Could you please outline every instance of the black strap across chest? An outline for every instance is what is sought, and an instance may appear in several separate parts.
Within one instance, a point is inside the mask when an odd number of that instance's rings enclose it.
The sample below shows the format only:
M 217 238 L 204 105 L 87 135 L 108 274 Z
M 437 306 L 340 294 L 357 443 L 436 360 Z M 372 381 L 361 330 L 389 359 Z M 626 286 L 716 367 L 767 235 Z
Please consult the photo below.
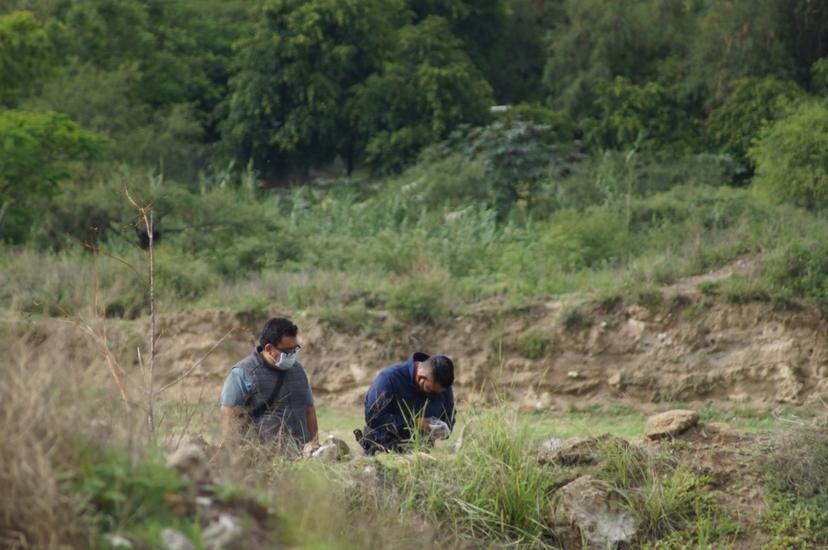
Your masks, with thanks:
M 259 404 L 256 408 L 251 411 L 251 415 L 255 418 L 259 417 L 262 413 L 271 408 L 282 388 L 286 375 L 286 371 L 277 371 L 277 380 L 269 397 L 263 402 Z

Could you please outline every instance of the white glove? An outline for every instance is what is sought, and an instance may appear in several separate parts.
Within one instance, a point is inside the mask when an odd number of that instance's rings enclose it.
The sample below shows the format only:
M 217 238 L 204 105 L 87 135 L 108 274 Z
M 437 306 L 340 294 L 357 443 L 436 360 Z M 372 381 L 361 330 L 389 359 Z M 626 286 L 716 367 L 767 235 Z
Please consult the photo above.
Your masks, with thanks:
M 435 417 L 429 417 L 429 438 L 433 440 L 440 439 L 448 439 L 450 435 L 451 431 L 447 423 Z

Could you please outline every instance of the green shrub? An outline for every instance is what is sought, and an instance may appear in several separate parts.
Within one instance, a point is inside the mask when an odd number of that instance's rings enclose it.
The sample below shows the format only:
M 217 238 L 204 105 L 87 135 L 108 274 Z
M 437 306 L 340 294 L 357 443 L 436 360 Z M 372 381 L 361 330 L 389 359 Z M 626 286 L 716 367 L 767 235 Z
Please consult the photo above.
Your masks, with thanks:
M 824 241 L 811 241 L 799 240 L 789 244 L 773 254 L 763 263 L 762 275 L 769 282 L 774 294 L 784 298 L 807 298 L 819 300 L 828 298 L 828 244 Z
M 617 263 L 633 252 L 635 245 L 634 238 L 627 230 L 626 223 L 623 215 L 606 208 L 593 208 L 584 213 L 571 210 L 560 211 L 550 218 L 548 226 L 540 237 L 540 244 L 545 252 L 550 256 L 564 269 L 573 271 L 584 268 L 594 268 Z
M 235 317 L 251 326 L 257 326 L 263 324 L 267 319 L 267 309 L 270 304 L 270 300 L 266 296 L 262 296 L 257 294 L 249 294 L 233 305 Z
M 561 317 L 564 328 L 569 331 L 580 331 L 589 329 L 593 324 L 592 318 L 584 311 L 583 306 L 570 306 L 561 310 Z
M 812 102 L 802 104 L 789 116 L 765 128 L 757 142 L 749 151 L 749 156 L 756 166 L 755 186 L 761 194 L 774 200 L 790 202 L 796 205 L 810 209 L 818 209 L 828 206 L 828 149 L 824 148 L 828 137 L 828 109 L 821 103 Z
M 824 57 L 815 61 L 811 68 L 811 89 L 817 94 L 823 97 L 828 96 L 828 57 Z
M 214 250 L 210 255 L 210 261 L 220 275 L 226 278 L 236 278 L 251 272 L 257 272 L 267 265 L 274 262 L 277 258 L 277 253 L 272 243 L 267 242 L 262 236 L 244 236 L 230 242 L 224 247 Z
M 828 478 L 828 439 L 824 425 L 814 425 L 777 436 L 771 444 L 762 461 L 767 486 L 770 491 L 767 496 L 768 507 L 763 529 L 772 536 L 770 548 L 811 548 L 815 546 L 828 544 L 828 493 L 825 489 Z
M 825 489 L 828 484 L 828 435 L 824 432 L 825 424 L 795 430 L 778 436 L 763 459 L 763 465 L 769 486 L 774 490 L 795 495 L 801 498 L 819 496 L 828 497 Z
M 147 456 L 135 462 L 123 451 L 107 450 L 103 455 L 91 456 L 70 475 L 69 483 L 73 491 L 81 497 L 86 504 L 88 512 L 95 518 L 99 528 L 105 532 L 118 529 L 130 524 L 138 523 L 149 518 L 166 518 L 172 514 L 164 495 L 180 492 L 187 484 L 176 472 L 167 468 L 159 457 Z
M 165 247 L 160 247 L 157 251 L 155 265 L 158 290 L 160 296 L 171 301 L 192 300 L 200 297 L 219 283 L 220 279 L 212 272 L 208 264 L 203 260 L 176 251 Z
M 458 152 L 464 157 L 481 160 L 486 171 L 483 184 L 488 202 L 497 212 L 500 219 L 504 219 L 516 202 L 520 201 L 530 207 L 539 188 L 539 183 L 548 173 L 560 170 L 574 160 L 581 160 L 578 155 L 556 144 L 557 137 L 554 129 L 549 126 L 528 121 L 507 119 L 497 121 L 485 127 L 473 128 L 463 132 L 456 132 L 450 141 L 440 147 L 447 152 Z
M 0 203 L 2 211 L 0 218 L 0 241 L 22 243 L 30 237 L 33 227 L 39 225 L 42 219 L 40 213 L 44 209 L 48 210 L 49 200 L 58 192 L 58 184 L 72 176 L 77 170 L 77 164 L 100 156 L 108 145 L 107 141 L 96 134 L 84 130 L 66 116 L 54 112 L 38 113 L 10 110 L 0 110 L 0 134 L 2 149 L 0 156 Z
M 717 187 L 728 183 L 743 171 L 740 165 L 727 155 L 705 153 L 693 154 L 669 154 L 644 150 L 631 153 L 627 151 L 606 150 L 595 154 L 581 162 L 573 163 L 549 177 L 541 184 L 533 203 L 533 212 L 544 217 L 557 209 L 570 208 L 581 210 L 598 205 L 626 206 L 628 200 L 646 197 L 684 185 L 690 188 L 697 188 L 703 186 Z
M 707 125 L 707 132 L 710 140 L 719 150 L 732 156 L 741 162 L 747 162 L 748 151 L 765 124 L 783 118 L 791 104 L 804 96 L 804 92 L 793 82 L 780 80 L 771 76 L 760 79 L 751 78 L 739 80 L 734 90 L 721 106 L 714 110 Z
M 517 337 L 517 348 L 519 353 L 524 357 L 530 359 L 540 359 L 545 353 L 549 345 L 553 340 L 548 331 L 544 331 L 539 329 L 531 329 L 521 334 Z
M 600 149 L 637 147 L 641 146 L 679 151 L 694 147 L 698 142 L 699 130 L 695 121 L 688 115 L 687 108 L 678 102 L 671 90 L 656 82 L 649 82 L 643 85 L 639 85 L 622 76 L 617 76 L 613 82 L 604 84 L 599 89 L 596 106 L 601 114 L 589 130 L 587 136 L 587 142 L 594 147 Z
M 362 300 L 357 300 L 350 304 L 340 306 L 334 305 L 321 309 L 318 314 L 319 321 L 323 324 L 338 332 L 354 335 L 358 335 L 362 333 L 369 332 L 375 328 L 377 324 L 377 320 L 371 314 Z
M 761 524 L 763 529 L 770 537 L 770 542 L 764 547 L 770 550 L 780 550 L 797 549 L 804 550 L 828 544 L 828 499 L 823 495 L 819 497 L 802 498 L 791 494 L 771 493 L 767 498 L 767 512 Z
M 393 287 L 388 291 L 386 299 L 387 306 L 398 315 L 405 322 L 431 324 L 438 323 L 448 315 L 449 309 L 446 304 L 446 292 L 445 283 L 440 281 L 417 279 L 408 279 Z
M 518 423 L 513 414 L 503 411 L 492 411 L 472 418 L 463 446 L 456 455 L 436 462 L 423 460 L 415 461 L 407 468 L 395 471 L 391 477 L 412 510 L 426 510 L 434 515 L 435 519 L 477 539 L 481 538 L 500 543 L 521 543 L 533 547 L 548 547 L 544 543 L 551 535 L 546 519 L 546 501 L 556 479 L 537 463 L 536 457 L 526 451 L 529 441 L 529 431 L 526 423 Z

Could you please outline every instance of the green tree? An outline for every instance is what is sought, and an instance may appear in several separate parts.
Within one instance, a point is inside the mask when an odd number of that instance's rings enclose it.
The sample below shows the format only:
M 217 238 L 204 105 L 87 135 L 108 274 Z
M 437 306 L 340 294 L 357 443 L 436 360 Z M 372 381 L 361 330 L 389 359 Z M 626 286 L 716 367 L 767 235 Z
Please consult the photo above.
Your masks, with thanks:
M 270 0 L 265 5 L 253 36 L 241 42 L 239 71 L 232 81 L 232 94 L 226 132 L 229 146 L 243 162 L 251 158 L 257 170 L 269 175 L 293 168 L 304 169 L 330 160 L 339 152 L 352 168 L 358 152 L 358 137 L 354 123 L 355 88 L 381 65 L 382 57 L 390 47 L 394 20 L 401 13 L 399 4 L 393 0 Z
M 439 16 L 447 21 L 453 34 L 463 42 L 465 52 L 483 73 L 488 73 L 491 68 L 492 56 L 500 39 L 507 27 L 510 14 L 510 3 L 505 0 L 406 0 L 406 6 L 414 13 L 414 24 L 424 21 L 431 16 Z
M 134 69 L 138 75 L 128 93 L 129 101 L 165 111 L 159 116 L 167 116 L 171 110 L 190 110 L 201 125 L 204 141 L 213 142 L 220 138 L 219 126 L 225 111 L 222 105 L 228 95 L 228 82 L 232 72 L 233 42 L 250 33 L 253 11 L 247 2 L 240 0 L 182 0 L 174 2 L 163 0 L 86 0 L 72 3 L 63 9 L 56 8 L 54 16 L 62 18 L 71 38 L 67 46 L 68 52 L 85 64 L 91 65 L 105 72 L 117 72 L 126 66 Z
M 45 201 L 56 192 L 58 183 L 71 176 L 75 162 L 91 160 L 98 156 L 106 145 L 106 141 L 97 135 L 81 129 L 66 116 L 54 113 L 35 113 L 11 110 L 0 112 L 0 235 L 4 241 L 19 242 L 24 240 L 36 218 L 38 209 L 46 207 Z
M 688 116 L 685 108 L 659 83 L 651 82 L 638 86 L 623 77 L 617 77 L 612 84 L 600 86 L 596 104 L 598 115 L 587 135 L 587 140 L 593 147 L 614 149 L 639 144 L 654 149 L 665 149 L 684 150 L 698 145 L 698 130 L 694 120 Z
M 749 149 L 749 156 L 757 168 L 753 183 L 760 193 L 774 200 L 790 202 L 796 205 L 811 209 L 819 209 L 828 206 L 828 150 L 825 146 L 828 141 L 828 109 L 821 103 L 812 102 L 802 104 L 788 117 L 775 122 L 764 129 L 755 145 Z
M 17 11 L 0 16 L 0 106 L 14 107 L 20 99 L 33 92 L 39 83 L 52 69 L 54 50 L 49 28 L 41 22 L 30 12 Z
M 747 153 L 752 143 L 766 123 L 783 117 L 786 113 L 786 109 L 795 101 L 804 97 L 804 92 L 792 81 L 782 81 L 774 77 L 767 77 L 762 79 L 750 78 L 737 81 L 733 93 L 725 100 L 723 104 L 712 112 L 707 125 L 707 135 L 711 143 L 722 152 L 729 154 L 739 162 L 748 163 Z
M 823 97 L 828 97 L 828 57 L 825 57 L 818 60 L 812 65 L 811 72 L 811 89 L 814 93 Z
M 595 114 L 594 105 L 600 88 L 620 76 L 626 77 L 634 84 L 641 84 L 657 79 L 663 74 L 672 79 L 683 69 L 675 67 L 677 58 L 681 58 L 686 51 L 699 8 L 698 3 L 681 0 L 565 0 L 564 14 L 548 35 L 547 48 L 549 53 L 544 70 L 543 84 L 553 106 L 570 110 L 576 115 Z
M 542 79 L 544 67 L 545 41 L 547 31 L 559 24 L 563 18 L 562 0 L 511 0 L 508 4 L 508 16 L 490 47 L 489 64 L 485 74 L 494 91 L 495 100 L 500 104 L 515 104 L 525 101 L 538 102 L 542 100 Z
M 397 47 L 383 66 L 382 71 L 369 77 L 358 92 L 357 111 L 360 128 L 366 144 L 365 151 L 366 160 L 376 171 L 396 171 L 413 159 L 422 147 L 445 137 L 460 123 L 481 124 L 489 118 L 488 109 L 493 100 L 491 88 L 463 50 L 462 44 L 452 33 L 446 20 L 441 17 L 431 16 L 417 24 L 406 26 L 399 31 Z
M 697 33 L 688 60 L 690 68 L 687 79 L 707 87 L 713 104 L 721 102 L 731 91 L 733 81 L 744 78 L 759 78 L 772 75 L 781 80 L 793 80 L 805 88 L 809 88 L 810 72 L 813 63 L 828 53 L 828 4 L 811 0 L 730 0 L 711 4 Z

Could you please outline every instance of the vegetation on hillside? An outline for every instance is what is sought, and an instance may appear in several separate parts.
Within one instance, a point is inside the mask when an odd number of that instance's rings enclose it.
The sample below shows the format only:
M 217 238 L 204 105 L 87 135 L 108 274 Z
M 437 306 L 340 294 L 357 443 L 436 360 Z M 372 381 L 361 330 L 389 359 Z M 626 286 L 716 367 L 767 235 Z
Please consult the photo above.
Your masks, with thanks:
M 636 300 L 653 304 L 654 288 L 749 257 L 758 269 L 700 286 L 700 291 L 738 304 L 759 299 L 787 308 L 811 301 L 828 313 L 828 153 L 828 3 L 805 0 L 261 0 L 6 0 L 0 7 L 0 306 L 5 314 L 137 318 L 150 311 L 147 247 L 153 241 L 156 297 L 161 308 L 228 307 L 247 314 L 275 303 L 310 311 L 334 329 L 355 334 L 416 324 L 439 325 L 481 301 L 508 308 L 572 293 L 602 301 Z M 0 377 L 1 479 L 11 498 L 0 500 L 0 543 L 106 547 L 101 535 L 118 531 L 152 547 L 162 527 L 175 526 L 201 546 L 201 517 L 174 507 L 189 485 L 160 461 L 153 416 L 144 432 L 146 395 L 117 394 L 54 369 L 54 356 L 16 348 Z M 532 446 L 520 422 L 484 414 L 467 447 L 436 464 L 425 458 L 376 464 L 379 482 L 363 485 L 362 471 L 260 461 L 253 465 L 268 489 L 258 506 L 276 506 L 279 516 L 261 527 L 268 542 L 353 547 L 422 545 L 438 526 L 454 545 L 554 546 L 562 539 L 547 513 L 558 479 L 525 452 Z M 645 459 L 608 446 L 603 464 L 589 472 L 623 497 L 643 527 L 635 544 L 659 548 L 727 545 L 741 530 L 709 494 L 710 478 L 681 468 L 665 454 Z M 773 446 L 764 481 L 768 506 L 764 536 L 780 547 L 807 547 L 828 541 L 824 490 L 809 494 L 805 487 L 824 487 L 825 445 L 820 439 Z M 548 341 L 529 332 L 516 343 L 524 357 L 542 356 Z M 329 529 L 314 527 L 306 512 L 324 500 Z M 231 503 L 239 488 L 233 484 L 209 489 L 218 503 Z M 126 196 L 152 208 L 152 232 Z M 574 310 L 565 323 L 576 328 L 592 321 Z M 365 518 L 384 522 L 379 532 Z
M 619 294 L 715 268 L 745 254 L 758 253 L 762 266 L 750 280 L 727 283 L 756 297 L 824 300 L 828 291 L 820 257 L 828 167 L 820 151 L 823 125 L 828 10 L 809 1 L 700 2 L 520 0 L 429 2 L 410 0 L 269 0 L 261 2 L 175 2 L 108 0 L 33 2 L 6 2 L 0 11 L 0 144 L 0 236 L 4 242 L 1 304 L 7 309 L 50 314 L 80 310 L 97 291 L 108 315 L 134 317 L 147 312 L 141 271 L 123 267 L 139 265 L 147 237 L 123 189 L 153 207 L 160 295 L 167 308 L 185 304 L 250 308 L 273 301 L 334 316 L 381 307 L 395 311 L 404 322 L 438 322 L 466 305 L 497 296 L 510 303 L 586 290 L 598 295 Z M 58 275 L 62 271 L 89 273 L 83 281 Z M 491 113 L 489 107 L 503 100 L 510 108 Z

